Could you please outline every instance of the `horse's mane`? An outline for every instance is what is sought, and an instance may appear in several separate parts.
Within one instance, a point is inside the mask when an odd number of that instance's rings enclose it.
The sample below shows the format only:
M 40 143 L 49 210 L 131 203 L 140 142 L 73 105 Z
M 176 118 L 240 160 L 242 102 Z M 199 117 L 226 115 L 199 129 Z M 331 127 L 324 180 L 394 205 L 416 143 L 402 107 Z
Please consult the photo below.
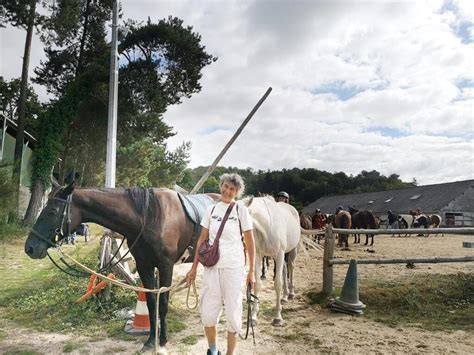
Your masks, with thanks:
M 144 225 L 148 222 L 152 222 L 158 215 L 159 200 L 152 188 L 134 187 L 132 188 L 126 188 L 125 190 L 132 202 L 134 208 L 138 216 L 141 218 Z M 151 219 L 148 218 L 150 215 Z

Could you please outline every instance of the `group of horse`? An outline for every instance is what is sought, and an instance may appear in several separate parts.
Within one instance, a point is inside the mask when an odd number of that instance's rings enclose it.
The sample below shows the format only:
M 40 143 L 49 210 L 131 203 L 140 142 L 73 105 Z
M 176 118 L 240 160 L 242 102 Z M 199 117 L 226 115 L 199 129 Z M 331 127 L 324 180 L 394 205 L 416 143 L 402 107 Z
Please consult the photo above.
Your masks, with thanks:
M 131 253 L 135 258 L 137 269 L 144 287 L 150 289 L 155 287 L 155 268 L 158 269 L 159 287 L 168 287 L 172 285 L 173 268 L 175 264 L 187 250 L 191 252 L 188 262 L 193 260 L 195 246 L 200 230 L 199 221 L 193 221 L 187 214 L 181 197 L 175 191 L 163 188 L 142 188 L 76 189 L 73 183 L 65 187 L 55 186 L 46 204 L 30 232 L 25 244 L 25 253 L 32 258 L 39 259 L 46 257 L 48 248 L 55 247 L 82 223 L 90 222 L 99 224 L 123 235 L 126 239 Z M 267 256 L 274 258 L 276 267 L 274 282 L 276 297 L 275 315 L 272 324 L 281 325 L 283 321 L 281 313 L 281 302 L 294 296 L 293 273 L 297 252 L 301 237 L 299 215 L 295 208 L 287 203 L 277 202 L 270 196 L 245 198 L 242 202 L 248 207 L 253 220 L 255 244 L 257 253 L 255 260 L 255 275 L 256 283 L 254 292 L 257 296 L 261 287 L 260 272 L 262 257 Z M 167 342 L 167 319 L 169 292 L 159 294 L 159 314 L 160 324 L 159 341 L 160 347 L 164 348 Z M 150 322 L 150 334 L 144 345 L 144 349 L 154 348 L 155 340 L 156 293 L 146 293 L 146 299 Z M 259 306 L 257 302 L 252 310 L 252 322 L 256 323 Z M 205 194 L 213 204 L 221 197 L 217 194 Z M 284 272 L 285 254 L 288 254 L 287 268 Z
M 347 229 L 379 229 L 382 222 L 387 222 L 381 219 L 369 210 L 359 210 L 353 207 L 349 207 L 348 211 L 344 210 L 340 210 L 335 214 L 331 214 L 327 215 L 327 223 L 332 225 L 334 228 Z M 400 229 L 406 229 L 410 227 L 415 228 L 439 228 L 443 219 L 437 214 L 428 215 L 415 213 L 415 211 L 411 211 L 406 215 L 398 215 L 398 225 Z M 349 249 L 349 234 L 342 233 L 338 235 L 338 246 Z M 311 218 L 307 215 L 301 212 L 300 217 L 300 224 L 303 229 L 311 229 Z M 366 239 L 364 245 L 368 245 L 369 238 L 371 238 L 370 246 L 374 245 L 374 234 L 366 234 Z M 354 243 L 360 243 L 360 234 L 354 233 Z

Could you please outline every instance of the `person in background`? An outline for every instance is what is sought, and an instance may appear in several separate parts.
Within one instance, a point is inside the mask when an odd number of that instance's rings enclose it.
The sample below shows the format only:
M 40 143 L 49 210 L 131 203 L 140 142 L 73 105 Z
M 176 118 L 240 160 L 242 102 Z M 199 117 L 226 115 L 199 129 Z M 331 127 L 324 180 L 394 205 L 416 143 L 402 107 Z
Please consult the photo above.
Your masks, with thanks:
M 321 211 L 320 209 L 316 209 L 312 221 L 312 228 L 315 229 L 321 229 L 325 227 L 327 223 L 327 219 L 325 214 L 321 213 Z
M 289 203 L 289 195 L 288 193 L 284 191 L 280 191 L 277 195 L 276 202 L 282 202 Z
M 398 216 L 395 214 L 390 210 L 387 211 L 388 225 L 388 229 L 398 229 Z
M 242 285 L 245 279 L 247 285 L 253 288 L 255 281 L 254 273 L 255 247 L 253 233 L 253 223 L 248 210 L 246 206 L 240 203 L 235 203 L 226 222 L 219 240 L 219 259 L 216 265 L 204 268 L 201 280 L 202 284 L 201 288 L 200 307 L 201 318 L 209 347 L 206 355 L 216 355 L 221 353 L 217 349 L 217 327 L 224 302 L 227 327 L 227 354 L 234 354 L 237 342 L 237 337 L 241 330 L 242 320 Z M 201 222 L 202 230 L 195 250 L 199 250 L 201 244 L 207 239 L 212 243 L 215 239 L 223 218 L 230 205 L 235 202 L 235 198 L 240 197 L 245 188 L 243 179 L 237 174 L 223 174 L 220 179 L 221 201 L 208 207 Z M 188 285 L 196 279 L 197 268 L 199 263 L 198 254 L 196 251 L 191 270 L 187 273 L 186 278 Z M 245 277 L 245 248 L 247 252 L 249 268 Z M 242 242 L 242 232 L 245 246 Z

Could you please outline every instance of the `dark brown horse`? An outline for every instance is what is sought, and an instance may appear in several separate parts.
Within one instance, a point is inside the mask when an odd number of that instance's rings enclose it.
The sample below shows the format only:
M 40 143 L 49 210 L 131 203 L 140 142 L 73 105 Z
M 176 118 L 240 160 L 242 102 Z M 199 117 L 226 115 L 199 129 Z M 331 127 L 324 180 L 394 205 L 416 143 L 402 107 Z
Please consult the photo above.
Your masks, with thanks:
M 31 258 L 38 259 L 46 257 L 48 247 L 56 246 L 56 242 L 73 232 L 81 223 L 90 222 L 99 224 L 125 236 L 131 252 L 136 261 L 137 269 L 144 287 L 150 289 L 155 288 L 154 277 L 154 268 L 158 268 L 160 288 L 170 286 L 172 282 L 173 266 L 189 246 L 195 246 L 200 230 L 199 226 L 191 221 L 187 216 L 176 192 L 168 189 L 119 188 L 113 189 L 74 189 L 74 182 L 66 187 L 58 189 L 51 196 L 32 229 L 25 244 L 25 251 Z M 160 329 L 160 346 L 164 347 L 167 341 L 167 318 L 169 293 L 161 293 L 159 303 Z M 154 347 L 155 338 L 155 316 L 156 294 L 147 292 L 146 297 L 150 320 L 150 335 L 144 346 L 145 349 Z M 219 200 L 218 194 L 209 194 L 211 202 Z M 193 247 L 189 260 L 193 260 Z
M 372 212 L 368 210 L 364 210 L 360 211 L 356 209 L 351 207 L 349 210 L 352 220 L 352 228 L 357 229 L 377 229 L 379 225 L 378 219 Z M 368 245 L 368 238 L 371 237 L 371 247 L 374 243 L 374 234 L 366 234 L 366 240 L 364 245 Z M 360 243 L 360 234 L 354 234 L 354 243 Z

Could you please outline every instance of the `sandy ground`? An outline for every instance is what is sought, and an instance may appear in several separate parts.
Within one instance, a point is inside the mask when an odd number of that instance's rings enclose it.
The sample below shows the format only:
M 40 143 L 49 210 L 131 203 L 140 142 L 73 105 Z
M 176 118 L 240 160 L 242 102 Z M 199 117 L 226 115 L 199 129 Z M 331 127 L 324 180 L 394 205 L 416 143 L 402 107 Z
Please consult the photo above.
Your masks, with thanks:
M 238 342 L 238 354 L 294 354 L 341 353 L 345 354 L 368 353 L 416 353 L 443 354 L 447 353 L 468 354 L 474 353 L 474 332 L 470 331 L 441 332 L 425 331 L 415 327 L 392 327 L 372 321 L 363 316 L 356 317 L 332 312 L 327 309 L 309 305 L 304 296 L 307 290 L 313 288 L 322 289 L 322 252 L 312 251 L 298 256 L 296 274 L 296 298 L 285 305 L 283 314 L 284 322 L 283 327 L 272 327 L 271 322 L 273 317 L 274 297 L 271 279 L 264 281 L 261 296 L 261 311 L 256 332 L 257 347 L 250 340 Z M 0 342 L 0 353 L 28 351 L 44 354 L 60 354 L 67 342 L 81 343 L 79 348 L 71 354 L 132 354 L 139 350 L 144 338 L 139 336 L 136 341 L 124 341 L 112 339 L 87 338 L 69 334 L 54 334 L 33 332 L 23 329 L 15 329 L 14 324 L 2 322 L 2 327 L 7 336 Z M 448 235 L 443 237 L 439 236 L 402 238 L 386 236 L 376 236 L 375 246 L 369 248 L 375 253 L 369 253 L 364 245 L 354 247 L 351 236 L 351 251 L 335 250 L 335 256 L 339 258 L 388 258 L 474 255 L 474 249 L 462 248 L 462 241 L 473 240 L 472 236 L 460 236 Z M 460 272 L 474 273 L 474 262 L 464 263 L 430 264 L 417 264 L 412 270 L 402 264 L 390 265 L 359 265 L 358 272 L 359 286 L 363 287 L 364 281 L 371 279 L 393 280 L 428 273 L 444 274 Z M 185 304 L 185 291 L 175 297 L 173 305 L 188 328 L 178 333 L 171 334 L 167 347 L 168 353 L 206 354 L 207 345 L 200 323 L 198 311 L 187 311 Z M 342 287 L 347 269 L 347 265 L 335 266 L 334 287 Z M 225 351 L 225 326 L 224 322 L 219 325 L 220 349 Z M 189 264 L 176 267 L 176 279 L 180 279 L 189 269 Z M 183 341 L 195 335 L 198 340 L 197 344 L 187 346 Z

